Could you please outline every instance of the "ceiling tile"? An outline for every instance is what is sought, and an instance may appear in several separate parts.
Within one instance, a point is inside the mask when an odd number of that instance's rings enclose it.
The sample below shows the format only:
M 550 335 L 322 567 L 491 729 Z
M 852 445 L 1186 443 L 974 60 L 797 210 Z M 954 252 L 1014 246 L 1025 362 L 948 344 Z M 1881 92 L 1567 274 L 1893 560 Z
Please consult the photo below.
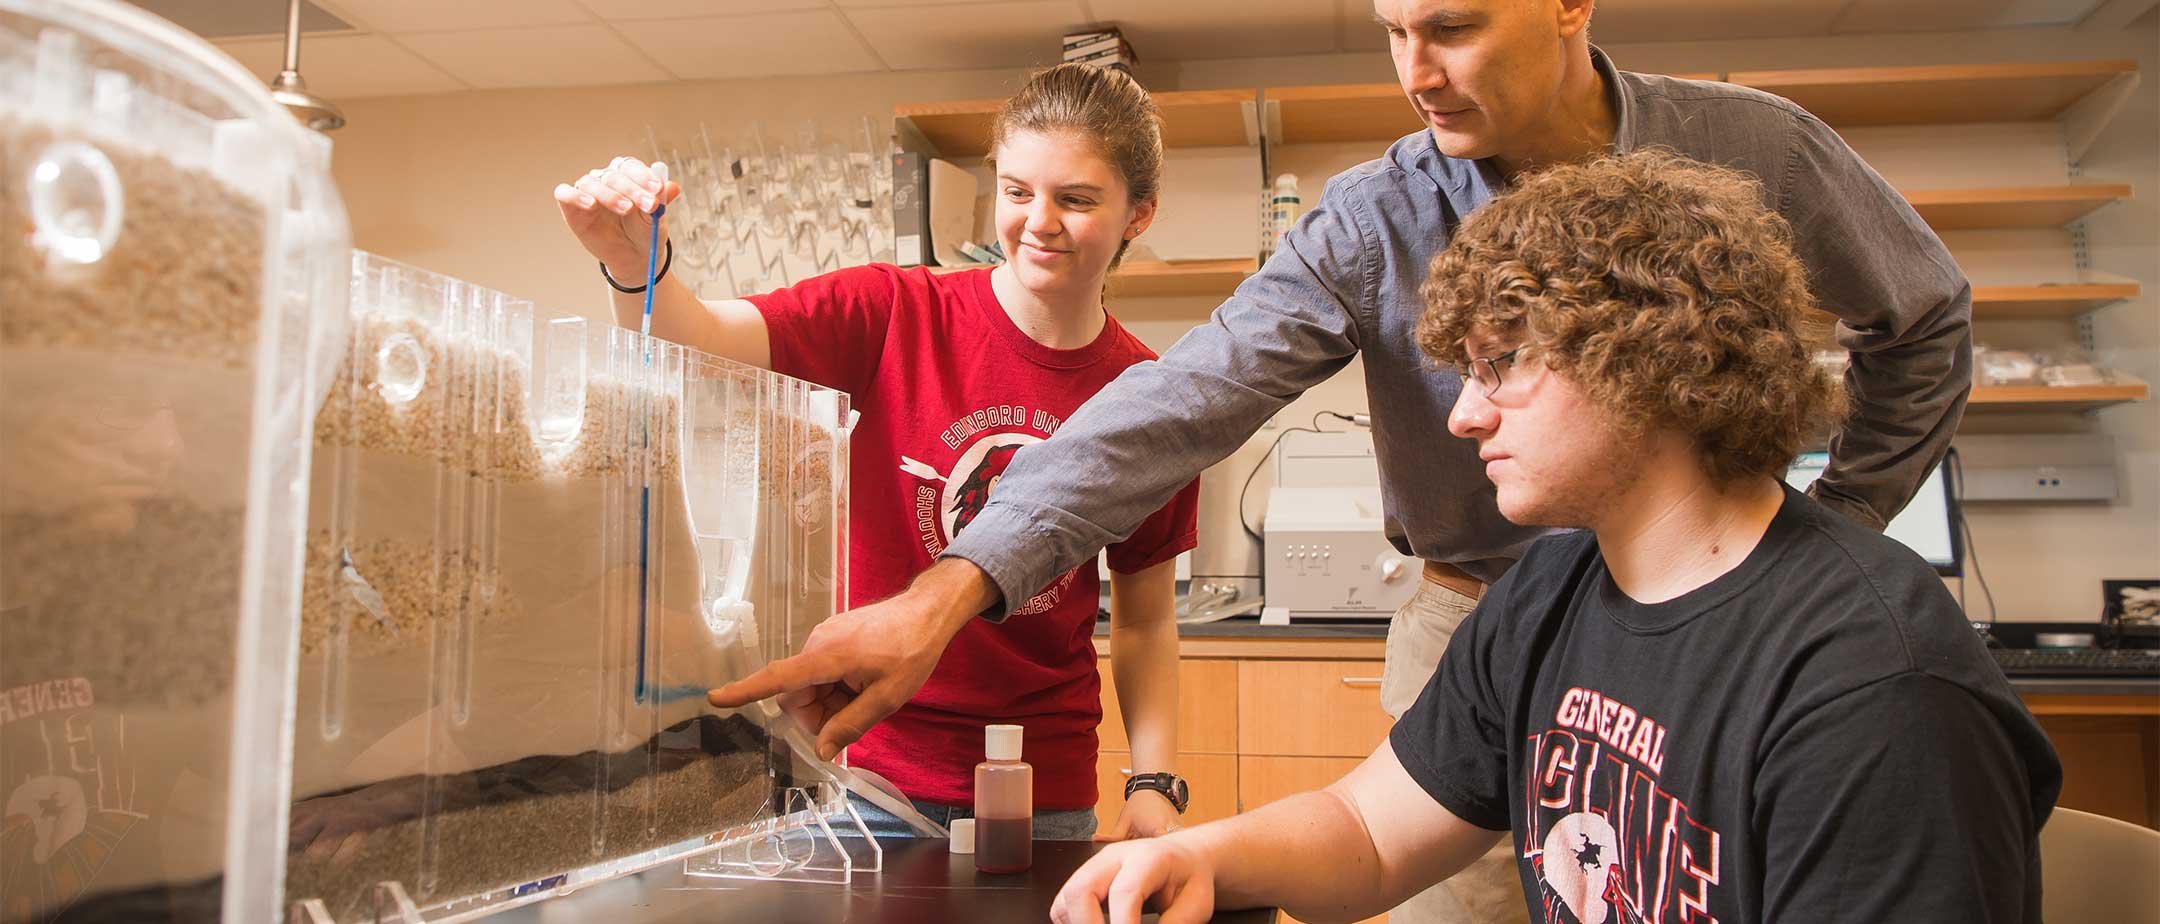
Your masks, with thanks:
M 255 3 L 239 4 L 224 0 L 128 0 L 132 4 L 164 18 L 202 37 L 213 39 L 247 36 L 283 35 L 287 26 L 288 9 L 285 4 Z M 349 24 L 310 2 L 301 3 L 300 26 L 303 32 L 337 31 L 351 29 Z
M 885 63 L 895 69 L 959 69 L 1052 65 L 1060 59 L 1060 39 L 1067 28 L 1088 22 L 1077 0 L 1028 0 L 1024 2 L 1001 2 L 951 5 L 929 8 L 850 9 L 845 13 Z
M 372 31 L 395 33 L 492 29 L 591 22 L 595 18 L 574 0 L 336 0 L 325 4 L 326 8 L 358 26 Z
M 665 81 L 672 77 L 604 24 L 400 35 L 397 40 L 460 79 L 478 88 L 576 86 Z
M 579 0 L 587 10 L 613 23 L 646 20 L 704 18 L 763 13 L 821 9 L 828 8 L 827 0 Z
M 379 36 L 371 35 L 304 36 L 301 45 L 300 70 L 312 91 L 334 101 L 373 96 L 412 95 L 453 91 L 465 88 L 460 81 L 420 57 Z M 221 41 L 215 44 L 267 82 L 282 69 L 283 38 L 257 38 Z
M 1871 33 L 1975 31 L 2006 28 L 2075 24 L 2097 7 L 2097 0 L 1856 0 L 1831 26 L 1838 33 Z
M 1328 5 L 1305 0 L 1183 0 L 1171 4 L 1158 0 L 1091 0 L 1090 9 L 1104 21 L 1117 24 L 1143 61 L 1153 58 L 1176 60 L 1268 56 L 1333 52 L 1336 47 L 1337 12 Z
M 1633 0 L 1596 7 L 1591 32 L 1593 40 L 1603 43 L 1717 40 L 1828 34 L 1831 23 L 1850 0 Z
M 882 69 L 880 64 L 837 12 L 826 10 L 700 19 L 625 22 L 615 25 L 625 37 L 683 79 L 706 79 L 859 72 Z

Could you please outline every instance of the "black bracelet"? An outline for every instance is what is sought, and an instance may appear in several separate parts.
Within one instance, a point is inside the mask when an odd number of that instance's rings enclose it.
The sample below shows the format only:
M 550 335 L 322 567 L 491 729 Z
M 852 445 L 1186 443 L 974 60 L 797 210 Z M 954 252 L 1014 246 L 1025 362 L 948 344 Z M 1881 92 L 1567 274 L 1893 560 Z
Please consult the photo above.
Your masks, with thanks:
M 609 273 L 604 261 L 599 261 L 599 265 L 603 275 L 609 285 L 619 292 L 627 294 L 636 294 L 645 292 L 647 287 L 643 285 L 636 287 L 626 287 L 615 281 Z M 673 253 L 672 239 L 665 241 L 665 258 L 658 272 L 654 277 L 654 283 L 665 277 L 671 265 Z

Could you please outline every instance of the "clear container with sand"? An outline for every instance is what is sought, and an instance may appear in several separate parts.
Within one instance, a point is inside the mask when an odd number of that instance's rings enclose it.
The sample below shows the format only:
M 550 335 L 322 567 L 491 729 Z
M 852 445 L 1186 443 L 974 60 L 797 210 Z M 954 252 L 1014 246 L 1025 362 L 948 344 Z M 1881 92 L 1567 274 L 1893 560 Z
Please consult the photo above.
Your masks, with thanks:
M 704 692 L 799 649 L 810 628 L 844 606 L 846 396 L 571 315 L 535 318 L 533 307 L 505 295 L 372 255 L 354 253 L 351 334 L 315 422 L 285 892 L 304 921 L 372 920 L 377 909 L 409 908 L 429 921 L 483 914 L 784 827 L 784 791 L 816 776 L 775 736 L 771 710 L 713 710 Z
M 286 804 L 284 717 L 290 708 L 305 506 L 298 502 L 309 460 L 307 416 L 328 380 L 330 350 L 344 338 L 349 242 L 345 213 L 328 174 L 329 146 L 273 102 L 260 80 L 203 41 L 131 6 L 96 0 L 0 0 L 0 807 L 0 921 L 275 921 L 284 915 L 278 887 Z

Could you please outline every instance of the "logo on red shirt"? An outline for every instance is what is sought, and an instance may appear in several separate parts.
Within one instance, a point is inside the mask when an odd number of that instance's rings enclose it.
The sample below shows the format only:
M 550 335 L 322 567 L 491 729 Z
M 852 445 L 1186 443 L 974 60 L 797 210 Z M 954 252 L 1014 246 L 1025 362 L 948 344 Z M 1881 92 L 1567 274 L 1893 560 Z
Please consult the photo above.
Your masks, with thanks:
M 940 436 L 945 444 L 960 451 L 949 474 L 927 463 L 901 455 L 899 469 L 920 480 L 913 494 L 917 538 L 934 559 L 984 509 L 1014 455 L 1024 446 L 1042 441 L 1063 422 L 1059 417 L 1036 409 L 1031 415 L 1025 407 L 1002 406 L 975 412 L 946 428 Z M 1077 570 L 1064 573 L 1015 612 L 1019 615 L 1045 612 L 1055 607 L 1076 577 Z M 1024 426 L 1035 432 L 987 432 L 998 425 Z

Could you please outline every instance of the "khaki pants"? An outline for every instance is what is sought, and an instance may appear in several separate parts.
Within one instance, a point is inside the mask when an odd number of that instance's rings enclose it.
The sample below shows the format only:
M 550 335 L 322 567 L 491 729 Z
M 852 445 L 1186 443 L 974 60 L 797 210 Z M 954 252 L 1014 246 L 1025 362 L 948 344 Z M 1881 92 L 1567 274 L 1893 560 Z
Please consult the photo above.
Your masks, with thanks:
M 1426 579 L 1392 619 L 1386 644 L 1381 699 L 1387 714 L 1399 719 L 1425 689 L 1456 629 L 1477 604 L 1475 599 Z M 1528 910 L 1520 884 L 1512 839 L 1506 838 L 1460 873 L 1416 895 L 1389 912 L 1389 924 L 1528 924 Z

